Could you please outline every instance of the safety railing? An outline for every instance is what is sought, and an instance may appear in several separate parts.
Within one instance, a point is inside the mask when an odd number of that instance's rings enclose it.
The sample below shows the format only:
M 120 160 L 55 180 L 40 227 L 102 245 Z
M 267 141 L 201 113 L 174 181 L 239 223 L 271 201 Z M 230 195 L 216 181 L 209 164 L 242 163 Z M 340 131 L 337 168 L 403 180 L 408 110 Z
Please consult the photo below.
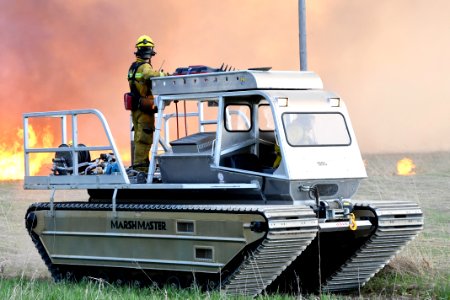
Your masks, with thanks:
M 197 102 L 196 111 L 186 111 L 183 113 L 173 113 L 163 114 L 164 124 L 163 122 L 164 137 L 164 141 L 169 141 L 170 137 L 170 133 L 169 120 L 176 118 L 185 118 L 198 117 L 198 127 L 193 130 L 198 130 L 198 132 L 205 132 L 205 125 L 213 125 L 217 124 L 217 119 L 205 119 L 204 111 L 202 103 L 209 101 L 208 100 L 200 99 Z M 210 101 L 214 101 L 214 99 L 210 99 Z M 181 101 L 186 101 L 185 99 Z M 187 132 L 187 127 L 186 130 Z
M 120 188 L 120 185 L 129 185 L 130 182 L 108 124 L 104 116 L 100 111 L 93 109 L 84 109 L 80 110 L 72 110 L 60 111 L 27 113 L 23 114 L 24 145 L 24 165 L 25 169 L 24 186 L 27 189 L 71 189 L 102 188 L 107 189 L 116 188 Z M 31 147 L 29 139 L 29 119 L 42 118 L 59 118 L 61 126 L 61 144 L 67 144 L 68 138 L 68 116 L 71 120 L 71 130 L 72 146 L 55 148 L 53 147 Z M 72 160 L 72 168 L 70 173 L 58 175 L 40 176 L 30 174 L 30 154 L 37 153 L 60 153 L 63 152 L 69 152 Z M 105 151 L 112 152 L 117 163 L 118 172 L 113 175 L 80 175 L 78 168 L 79 165 L 78 154 L 83 151 Z M 79 145 L 78 132 L 78 115 L 92 115 L 98 118 L 102 126 L 109 144 L 97 146 L 84 146 Z

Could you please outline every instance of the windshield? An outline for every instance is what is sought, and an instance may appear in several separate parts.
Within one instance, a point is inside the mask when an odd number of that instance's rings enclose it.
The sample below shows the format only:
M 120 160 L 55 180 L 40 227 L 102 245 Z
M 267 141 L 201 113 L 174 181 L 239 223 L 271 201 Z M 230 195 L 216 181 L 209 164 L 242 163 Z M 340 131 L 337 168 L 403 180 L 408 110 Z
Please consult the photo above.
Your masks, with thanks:
M 288 143 L 292 146 L 322 146 L 349 145 L 351 140 L 344 117 L 338 113 L 284 113 L 282 117 L 286 136 Z

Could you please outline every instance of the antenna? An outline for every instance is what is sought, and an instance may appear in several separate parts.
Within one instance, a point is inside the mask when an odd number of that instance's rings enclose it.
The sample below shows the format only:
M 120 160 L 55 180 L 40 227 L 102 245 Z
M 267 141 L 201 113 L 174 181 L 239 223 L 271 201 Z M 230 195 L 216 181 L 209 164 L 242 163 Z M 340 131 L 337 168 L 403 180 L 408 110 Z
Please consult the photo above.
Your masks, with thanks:
M 298 2 L 299 18 L 299 39 L 300 61 L 300 70 L 303 71 L 307 71 L 307 56 L 306 35 L 306 10 L 305 1 L 307 0 L 299 0 Z
M 159 67 L 158 72 L 160 72 L 161 71 L 165 61 L 165 59 L 164 59 L 161 64 L 160 69 Z

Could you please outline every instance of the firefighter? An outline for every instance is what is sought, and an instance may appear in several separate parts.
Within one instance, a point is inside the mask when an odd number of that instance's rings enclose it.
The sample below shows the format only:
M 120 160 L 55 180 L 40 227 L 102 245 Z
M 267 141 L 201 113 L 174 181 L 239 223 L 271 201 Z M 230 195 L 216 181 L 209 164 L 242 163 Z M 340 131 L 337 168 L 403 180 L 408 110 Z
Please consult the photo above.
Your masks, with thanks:
M 136 61 L 131 64 L 128 73 L 128 80 L 132 97 L 132 120 L 134 128 L 134 140 L 135 146 L 133 156 L 133 164 L 136 170 L 147 172 L 149 163 L 149 152 L 153 141 L 154 123 L 154 113 L 158 111 L 154 104 L 154 99 L 151 88 L 150 77 L 162 76 L 161 72 L 153 70 L 151 63 L 152 56 L 156 55 L 154 48 L 155 45 L 151 37 L 143 35 L 137 39 L 136 44 L 137 51 L 134 53 L 136 56 Z

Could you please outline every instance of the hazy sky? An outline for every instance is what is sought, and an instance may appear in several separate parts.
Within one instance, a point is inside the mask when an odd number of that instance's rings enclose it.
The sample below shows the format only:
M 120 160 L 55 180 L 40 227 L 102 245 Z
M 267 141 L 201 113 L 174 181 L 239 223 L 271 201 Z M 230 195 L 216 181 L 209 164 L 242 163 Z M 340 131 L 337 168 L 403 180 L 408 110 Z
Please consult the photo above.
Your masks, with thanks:
M 0 100 L 2 104 L 0 129 L 3 133 L 0 143 L 9 143 L 15 136 L 23 112 L 80 108 L 97 108 L 104 112 L 121 147 L 128 147 L 129 130 L 128 113 L 123 109 L 122 94 L 127 91 L 126 74 L 130 63 L 134 58 L 134 42 L 139 35 L 148 34 L 155 40 L 157 54 L 152 63 L 158 69 L 164 60 L 164 70 L 171 72 L 178 66 L 202 64 L 218 67 L 224 62 L 238 69 L 268 65 L 279 70 L 295 70 L 299 69 L 297 0 L 274 1 L 270 0 L 210 0 L 120 1 L 98 0 L 61 1 L 57 0 L 38 1 L 24 0 L 10 1 L 0 0 Z M 427 1 L 423 0 L 307 0 L 308 68 L 318 73 L 324 82 L 325 88 L 336 92 L 347 102 L 362 152 L 406 152 L 450 150 L 450 58 L 450 2 L 446 0 Z

